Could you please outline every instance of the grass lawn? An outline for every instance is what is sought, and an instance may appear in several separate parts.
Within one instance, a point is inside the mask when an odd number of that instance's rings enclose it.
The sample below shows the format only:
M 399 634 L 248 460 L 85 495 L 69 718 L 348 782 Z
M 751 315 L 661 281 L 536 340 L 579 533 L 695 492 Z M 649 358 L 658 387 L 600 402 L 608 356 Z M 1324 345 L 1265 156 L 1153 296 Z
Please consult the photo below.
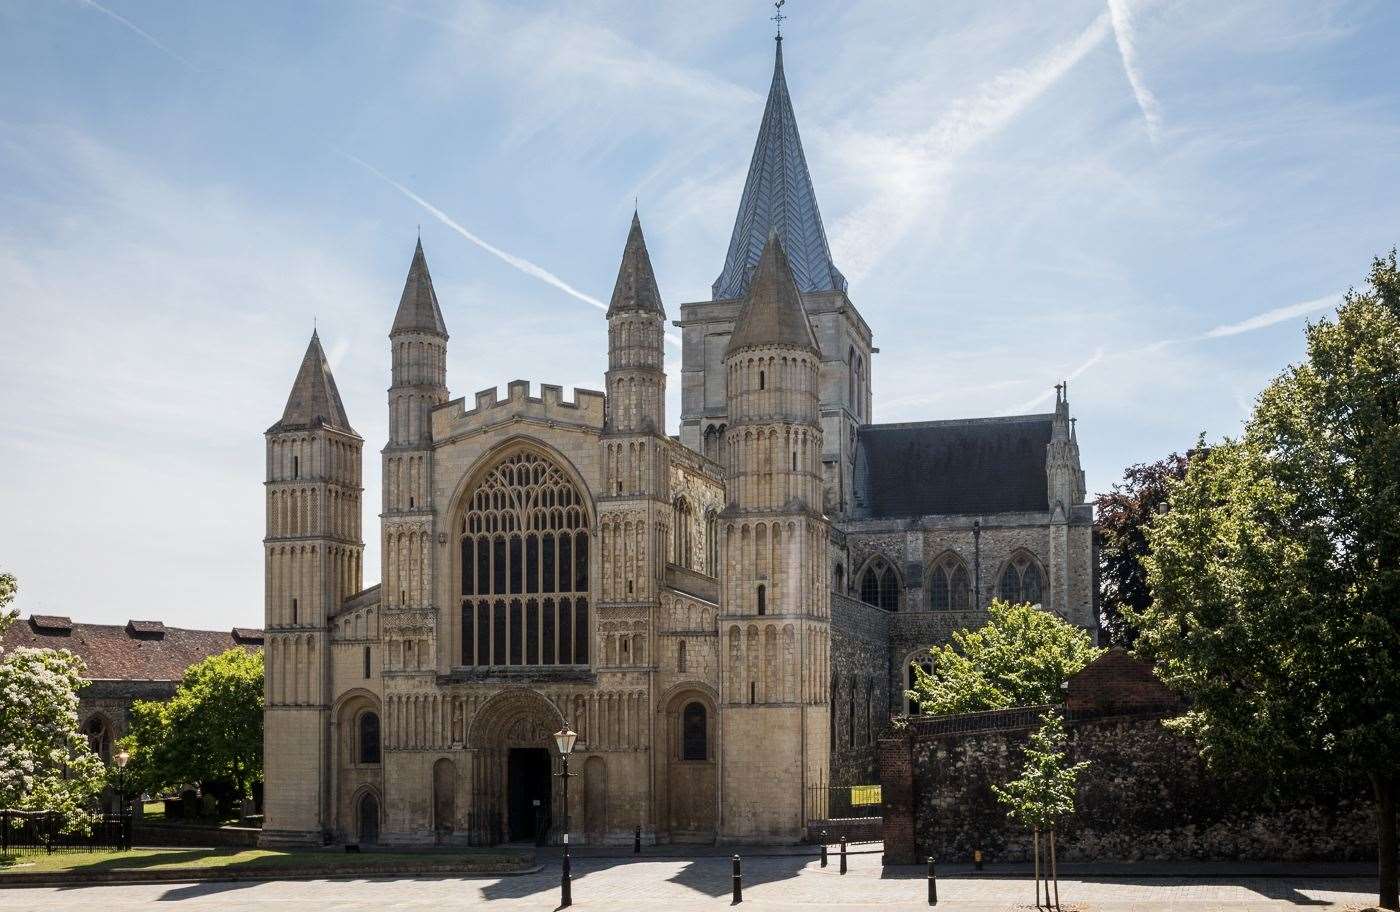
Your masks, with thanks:
M 138 848 L 122 852 L 56 852 L 50 856 L 42 851 L 0 857 L 0 883 L 7 873 L 39 873 L 101 871 L 121 869 L 170 870 L 194 868 L 224 868 L 238 870 L 291 870 L 303 867 L 330 867 L 349 870 L 363 870 L 406 863 L 450 867 L 466 864 L 504 864 L 523 863 L 529 856 L 505 850 L 416 853 L 404 852 L 367 852 L 357 853 L 308 851 L 288 852 L 259 849 L 234 850 L 225 849 Z

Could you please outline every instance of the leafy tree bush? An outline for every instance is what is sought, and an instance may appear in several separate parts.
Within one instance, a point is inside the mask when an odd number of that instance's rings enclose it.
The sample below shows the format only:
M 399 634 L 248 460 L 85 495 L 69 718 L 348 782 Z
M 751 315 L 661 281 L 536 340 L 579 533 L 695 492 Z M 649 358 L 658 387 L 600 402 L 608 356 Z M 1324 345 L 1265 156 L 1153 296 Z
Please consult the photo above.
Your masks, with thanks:
M 261 779 L 263 746 L 263 653 L 237 647 L 188 667 L 174 696 L 168 701 L 137 701 L 133 706 L 129 733 L 122 743 L 131 753 L 129 773 L 133 787 L 152 792 L 189 784 L 222 780 L 232 784 L 240 796 L 249 796 L 251 783 Z
M 1190 697 L 1192 709 L 1174 724 L 1197 738 L 1209 763 L 1255 771 L 1274 784 L 1296 777 L 1357 775 L 1370 778 L 1377 806 L 1381 907 L 1396 909 L 1396 793 L 1400 751 L 1400 275 L 1394 251 L 1372 265 L 1369 289 L 1348 292 L 1335 317 L 1307 326 L 1307 360 L 1286 370 L 1261 393 L 1241 439 L 1226 441 L 1190 465 L 1185 479 L 1171 489 L 1171 509 L 1151 525 L 1147 563 L 1153 599 L 1143 610 L 1124 613 L 1139 630 L 1138 654 L 1156 662 L 1161 678 Z
M 954 631 L 949 645 L 931 647 L 932 671 L 926 672 L 915 662 L 915 686 L 907 694 L 926 713 L 947 714 L 1058 702 L 1062 683 L 1104 652 L 1094 647 L 1090 635 L 1051 612 L 1026 604 L 1010 604 L 995 599 L 989 607 L 989 620 L 977 630 Z

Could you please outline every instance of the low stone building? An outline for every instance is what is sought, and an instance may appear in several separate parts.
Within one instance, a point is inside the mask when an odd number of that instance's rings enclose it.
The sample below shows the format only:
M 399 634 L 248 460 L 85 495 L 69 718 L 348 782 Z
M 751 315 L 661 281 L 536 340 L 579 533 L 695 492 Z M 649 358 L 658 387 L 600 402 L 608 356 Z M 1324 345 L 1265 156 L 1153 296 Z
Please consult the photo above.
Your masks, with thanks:
M 968 862 L 979 848 L 988 861 L 1028 861 L 1033 835 L 1010 822 L 991 788 L 1018 776 L 1023 763 L 1022 747 L 1047 710 L 1062 710 L 1070 733 L 1069 760 L 1091 763 L 1079 780 L 1076 812 L 1058 830 L 1057 853 L 1061 860 L 1363 860 L 1375 858 L 1376 840 L 1372 807 L 1362 783 L 1340 779 L 1318 784 L 1304 797 L 1279 801 L 1269 794 L 1267 784 L 1247 776 L 1221 775 L 1207 769 L 1194 742 L 1167 729 L 1161 721 L 1182 711 L 1180 700 L 1156 678 L 1150 667 L 1120 650 L 1111 650 L 1068 682 L 1064 704 L 912 719 L 891 738 L 881 740 L 879 763 L 885 802 L 885 861 L 889 864 L 913 864 L 929 856 L 945 862 Z
M 124 625 L 74 623 L 69 617 L 38 614 L 16 620 L 0 638 L 0 646 L 6 649 L 21 647 L 68 650 L 84 661 L 87 685 L 80 691 L 79 725 L 93 750 L 105 761 L 110 761 L 114 743 L 128 731 L 132 703 L 137 700 L 159 700 L 172 698 L 187 667 L 238 646 L 255 649 L 263 645 L 263 631 L 255 628 L 234 628 L 224 631 L 199 630 L 169 627 L 159 620 L 130 620 Z

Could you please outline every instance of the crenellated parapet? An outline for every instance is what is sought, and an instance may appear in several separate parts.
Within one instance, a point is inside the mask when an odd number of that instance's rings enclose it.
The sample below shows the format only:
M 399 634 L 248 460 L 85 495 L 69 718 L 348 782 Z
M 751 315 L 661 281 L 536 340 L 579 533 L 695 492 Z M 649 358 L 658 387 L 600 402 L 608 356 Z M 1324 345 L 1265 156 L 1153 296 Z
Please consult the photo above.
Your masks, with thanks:
M 530 396 L 530 380 L 515 380 L 508 383 L 506 396 L 502 399 L 496 386 L 476 392 L 474 406 L 467 409 L 465 397 L 452 400 L 435 409 L 432 416 L 433 438 L 437 444 L 513 422 L 530 422 L 547 426 L 566 425 L 602 430 L 605 418 L 605 393 L 575 387 L 572 400 L 565 399 L 563 386 L 548 384 L 539 384 L 540 396 Z

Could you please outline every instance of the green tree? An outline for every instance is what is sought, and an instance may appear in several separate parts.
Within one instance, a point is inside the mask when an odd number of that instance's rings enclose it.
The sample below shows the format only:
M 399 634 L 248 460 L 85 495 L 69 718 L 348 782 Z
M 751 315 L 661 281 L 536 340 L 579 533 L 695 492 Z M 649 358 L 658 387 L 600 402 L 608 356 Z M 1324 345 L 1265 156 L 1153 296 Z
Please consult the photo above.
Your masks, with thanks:
M 1186 478 L 1172 492 L 1171 509 L 1151 526 L 1148 565 L 1153 602 L 1130 618 L 1139 628 L 1138 653 L 1156 662 L 1162 679 L 1189 696 L 1192 708 L 1175 726 L 1197 737 L 1208 762 L 1252 769 L 1276 783 L 1310 775 L 1368 777 L 1375 795 L 1378 825 L 1380 906 L 1396 909 L 1396 758 L 1400 756 L 1400 276 L 1394 251 L 1373 263 L 1369 289 L 1348 292 L 1335 317 L 1307 326 L 1307 360 L 1286 370 L 1261 393 L 1241 439 L 1227 441 L 1190 465 Z
M 16 614 L 8 609 L 9 604 L 13 601 L 18 589 L 16 578 L 10 573 L 0 572 L 0 634 L 3 634 L 13 621 Z
M 1032 734 L 1023 751 L 1025 762 L 1019 777 L 1002 786 L 993 785 L 992 790 L 998 801 L 1008 808 L 1008 817 L 1035 833 L 1037 885 L 1037 906 L 1040 906 L 1039 895 L 1040 872 L 1044 871 L 1047 878 L 1046 899 L 1049 905 L 1049 880 L 1053 879 L 1055 886 L 1055 904 L 1058 908 L 1058 884 L 1053 835 L 1060 821 L 1074 812 L 1078 776 L 1089 766 L 1088 760 L 1070 765 L 1067 755 L 1068 738 L 1061 715 L 1055 710 L 1043 715 L 1041 727 Z M 1048 834 L 1048 864 L 1041 866 L 1041 832 Z
M 1129 466 L 1125 471 L 1122 482 L 1114 484 L 1109 492 L 1097 496 L 1095 503 L 1095 533 L 1098 539 L 1101 623 L 1112 645 L 1130 648 L 1136 637 L 1135 630 L 1124 617 L 1125 608 L 1141 613 L 1150 603 L 1151 597 L 1144 560 L 1149 552 L 1146 530 L 1156 516 L 1167 507 L 1171 484 L 1185 477 L 1189 456 L 1173 453 L 1162 460 Z
M 168 701 L 137 701 L 133 706 L 129 734 L 122 744 L 130 751 L 129 773 L 133 786 L 151 792 L 178 785 L 227 780 L 246 797 L 251 784 L 262 777 L 263 729 L 263 660 L 261 651 L 234 648 L 188 667 L 174 696 Z
M 59 813 L 67 830 L 87 829 L 91 811 L 105 781 L 104 763 L 90 749 L 86 739 L 78 729 L 78 691 L 83 685 L 83 662 L 65 650 L 17 648 L 0 653 L 0 807 Z
M 1088 634 L 1055 614 L 1027 604 L 1010 604 L 996 600 L 989 605 L 989 620 L 977 630 L 955 630 L 948 645 L 931 647 L 932 669 L 926 672 L 915 662 L 915 685 L 907 694 L 925 713 L 944 714 L 1058 702 L 1062 683 L 1104 652 L 1094 647 Z

